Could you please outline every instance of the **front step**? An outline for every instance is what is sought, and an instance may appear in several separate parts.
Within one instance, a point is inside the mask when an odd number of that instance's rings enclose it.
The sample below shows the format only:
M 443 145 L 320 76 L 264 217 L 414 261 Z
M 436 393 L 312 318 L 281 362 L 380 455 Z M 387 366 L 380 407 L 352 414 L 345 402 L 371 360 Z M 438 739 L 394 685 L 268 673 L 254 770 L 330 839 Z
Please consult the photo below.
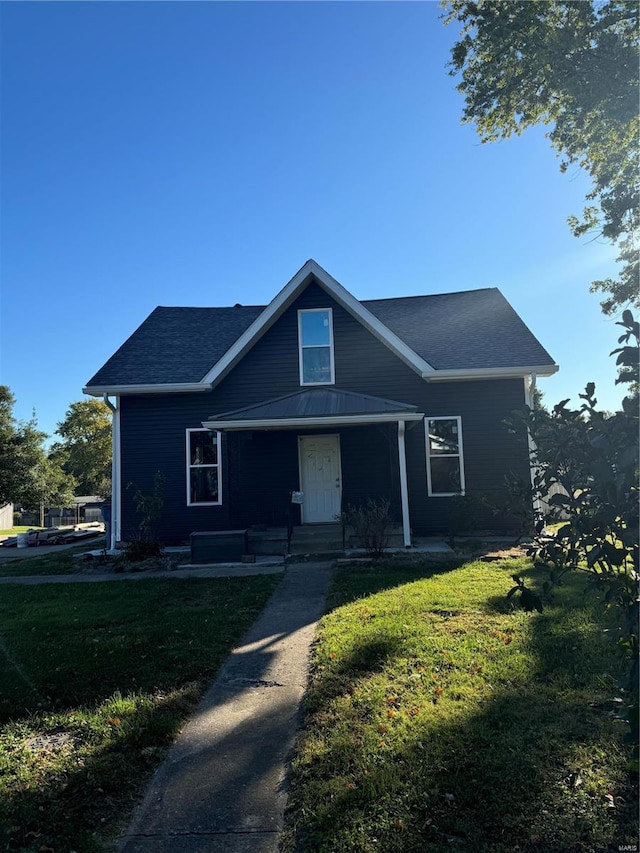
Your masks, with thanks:
M 294 527 L 289 553 L 294 554 L 303 554 L 327 552 L 344 550 L 342 525 L 333 523 L 328 524 L 308 525 Z
M 359 539 L 349 527 L 343 534 L 342 524 L 329 524 L 307 525 L 294 527 L 289 554 L 315 554 L 323 552 L 340 551 L 361 547 Z M 394 525 L 387 534 L 389 548 L 403 548 L 404 540 L 402 528 Z

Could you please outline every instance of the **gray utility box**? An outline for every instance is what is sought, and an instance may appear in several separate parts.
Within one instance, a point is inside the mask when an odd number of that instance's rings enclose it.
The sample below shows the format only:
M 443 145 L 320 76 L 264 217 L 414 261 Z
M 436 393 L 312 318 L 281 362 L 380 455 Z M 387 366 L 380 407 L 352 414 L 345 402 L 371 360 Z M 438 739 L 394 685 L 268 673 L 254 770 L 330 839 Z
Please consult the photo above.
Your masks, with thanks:
M 190 540 L 191 554 L 191 565 L 220 562 L 240 562 L 243 555 L 247 553 L 247 529 L 238 530 L 196 532 L 191 534 Z

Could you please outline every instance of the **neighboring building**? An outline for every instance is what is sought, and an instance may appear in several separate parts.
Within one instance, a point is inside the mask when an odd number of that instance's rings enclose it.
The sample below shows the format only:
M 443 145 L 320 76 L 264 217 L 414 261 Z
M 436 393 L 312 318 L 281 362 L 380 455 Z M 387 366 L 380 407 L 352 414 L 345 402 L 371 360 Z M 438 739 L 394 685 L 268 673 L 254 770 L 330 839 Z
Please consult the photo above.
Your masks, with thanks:
M 13 503 L 8 503 L 0 507 L 0 530 L 9 530 L 13 528 L 14 524 L 14 507 Z
M 209 308 L 158 307 L 86 385 L 85 393 L 114 399 L 113 539 L 128 539 L 138 524 L 129 484 L 149 493 L 157 470 L 165 475 L 161 537 L 168 542 L 185 541 L 193 531 L 286 524 L 293 492 L 303 492 L 302 503 L 294 506 L 296 524 L 332 522 L 344 506 L 361 504 L 369 497 L 388 497 L 408 545 L 411 531 L 424 536 L 446 531 L 455 495 L 498 495 L 508 474 L 529 478 L 527 436 L 509 433 L 503 421 L 528 401 L 531 381 L 555 372 L 558 367 L 496 288 L 433 295 L 358 301 L 314 261 L 310 259 L 268 305 Z

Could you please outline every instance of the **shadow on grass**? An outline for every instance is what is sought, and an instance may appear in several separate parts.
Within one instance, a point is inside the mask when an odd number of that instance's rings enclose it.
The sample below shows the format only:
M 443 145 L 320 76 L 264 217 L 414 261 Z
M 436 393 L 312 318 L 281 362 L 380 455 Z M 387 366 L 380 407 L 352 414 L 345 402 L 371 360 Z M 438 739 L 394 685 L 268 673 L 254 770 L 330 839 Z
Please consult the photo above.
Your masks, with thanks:
M 378 750 L 359 733 L 350 742 L 326 735 L 325 746 L 294 781 L 290 802 L 286 850 L 308 853 L 335 853 L 350 850 L 398 853 L 462 850 L 477 853 L 602 853 L 637 844 L 637 790 L 624 771 L 623 729 L 617 734 L 605 709 L 594 697 L 606 697 L 616 675 L 616 658 L 596 623 L 588 631 L 577 617 L 578 607 L 565 606 L 532 615 L 527 645 L 534 658 L 534 670 L 525 678 L 503 682 L 480 702 L 465 708 L 464 698 L 443 694 L 438 715 L 427 710 L 412 718 L 400 713 L 377 730 L 402 726 L 402 735 L 396 739 L 382 737 Z M 375 672 L 404 652 L 398 637 L 390 636 L 361 649 L 356 642 L 351 653 L 327 672 L 322 669 L 309 699 L 308 714 L 322 719 L 332 719 L 329 703 L 346 692 L 347 682 Z M 489 611 L 502 612 L 495 597 L 487 602 Z
M 459 559 L 431 561 L 414 559 L 391 561 L 383 559 L 358 567 L 356 572 L 350 567 L 339 567 L 334 570 L 331 587 L 327 598 L 326 613 L 356 599 L 397 587 L 419 580 L 455 571 L 468 561 Z M 349 579 L 346 584 L 343 579 Z
M 186 715 L 195 709 L 200 694 L 195 683 L 164 697 L 149 697 L 147 702 L 133 710 L 133 702 L 126 699 L 113 703 L 118 715 L 108 716 L 108 703 L 104 715 L 111 733 L 105 742 L 88 730 L 86 708 L 78 714 L 71 713 L 71 719 L 77 716 L 77 723 L 66 722 L 63 731 L 71 739 L 62 747 L 46 748 L 47 737 L 51 732 L 41 731 L 41 749 L 32 749 L 26 741 L 13 747 L 13 759 L 27 767 L 36 759 L 43 763 L 37 784 L 22 785 L 19 776 L 7 788 L 0 804 L 0 841 L 3 850 L 73 850 L 91 853 L 103 850 L 98 835 L 101 827 L 128 814 L 146 779 L 167 750 Z M 122 705 L 131 705 L 131 710 L 124 710 Z M 54 727 L 53 732 L 61 732 L 61 727 Z
M 2 604 L 3 631 L 10 654 L 0 659 L 0 679 L 4 718 L 8 721 L 0 740 L 0 849 L 27 851 L 49 850 L 88 853 L 101 850 L 100 833 L 112 835 L 120 821 L 128 819 L 136 799 L 187 716 L 195 712 L 207 684 L 263 608 L 281 577 L 262 576 L 253 578 L 204 580 L 142 580 L 127 588 L 120 584 L 71 585 L 67 587 L 10 587 Z M 256 682 L 268 668 L 281 634 L 261 637 L 255 649 L 239 649 L 233 657 L 253 668 Z M 225 684 L 224 701 L 253 686 L 240 679 Z M 295 613 L 282 630 L 296 631 L 304 625 L 304 613 Z M 228 785 L 242 760 L 229 767 Z M 62 736 L 61 746 L 50 736 Z

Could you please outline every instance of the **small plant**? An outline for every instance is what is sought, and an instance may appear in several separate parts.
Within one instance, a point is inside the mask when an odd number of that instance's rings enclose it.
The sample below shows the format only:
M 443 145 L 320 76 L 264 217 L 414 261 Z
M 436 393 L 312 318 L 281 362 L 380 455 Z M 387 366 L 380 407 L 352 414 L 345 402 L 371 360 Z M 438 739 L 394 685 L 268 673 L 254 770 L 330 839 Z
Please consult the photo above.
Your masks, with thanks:
M 125 559 L 130 562 L 137 562 L 161 556 L 161 548 L 159 543 L 156 539 L 134 538 L 125 546 L 124 553 Z
M 389 539 L 389 527 L 393 524 L 390 512 L 390 500 L 369 498 L 365 504 L 358 506 L 348 505 L 340 516 L 343 526 L 351 527 L 358 538 L 361 545 L 370 556 L 380 557 L 388 545 Z
M 467 535 L 473 530 L 477 530 L 479 526 L 479 501 L 476 497 L 467 495 L 456 495 L 451 500 L 450 510 L 448 524 L 448 542 L 451 548 L 456 548 L 456 537 Z
M 132 537 L 125 549 L 125 558 L 131 561 L 143 560 L 152 557 L 160 556 L 161 550 L 157 536 L 156 524 L 162 512 L 164 504 L 164 490 L 165 478 L 161 471 L 156 471 L 153 480 L 153 489 L 148 495 L 131 483 L 127 485 L 127 489 L 134 489 L 133 498 L 140 519 L 137 533 Z

